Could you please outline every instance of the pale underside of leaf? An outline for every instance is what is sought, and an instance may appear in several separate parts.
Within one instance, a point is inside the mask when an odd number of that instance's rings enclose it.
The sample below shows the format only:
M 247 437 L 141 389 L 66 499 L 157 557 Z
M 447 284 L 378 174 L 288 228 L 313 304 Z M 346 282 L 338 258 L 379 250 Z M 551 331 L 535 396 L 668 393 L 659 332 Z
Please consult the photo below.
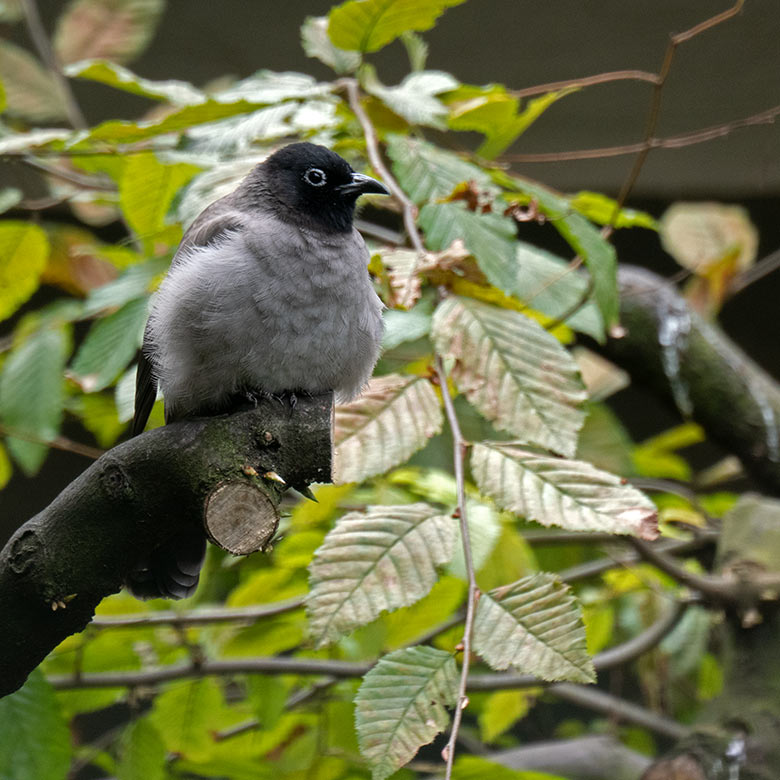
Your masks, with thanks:
M 566 586 L 553 574 L 540 573 L 521 579 L 512 585 L 482 594 L 478 603 L 474 627 L 475 649 L 493 669 L 504 670 L 511 666 L 524 673 L 532 674 L 546 680 L 567 680 L 586 683 L 594 681 L 595 676 L 591 660 L 587 653 L 585 631 L 580 608 Z
M 539 325 L 522 314 L 466 298 L 451 297 L 442 303 L 434 315 L 433 336 L 437 349 L 442 355 L 456 359 L 451 375 L 458 387 L 477 408 L 500 429 L 508 431 L 526 441 L 566 455 L 574 455 L 578 431 L 584 422 L 584 413 L 576 407 L 586 398 L 575 361 L 559 342 Z
M 473 445 L 471 461 L 472 474 L 480 489 L 503 508 L 544 525 L 555 525 L 574 531 L 598 531 L 619 534 L 631 534 L 650 540 L 657 536 L 657 511 L 653 503 L 643 494 L 620 478 L 596 468 L 587 462 L 563 459 L 525 449 L 513 443 L 488 442 Z
M 368 623 L 384 611 L 411 605 L 427 594 L 437 580 L 437 568 L 447 564 L 452 557 L 454 541 L 454 519 L 425 504 L 371 507 L 366 513 L 352 512 L 341 518 L 318 550 L 310 567 L 310 592 L 307 603 L 312 635 L 321 644 L 334 640 L 361 625 Z
M 444 706 L 454 706 L 457 696 L 457 667 L 450 653 L 424 646 L 396 651 L 387 655 L 366 675 L 356 696 L 356 725 L 361 752 L 371 766 L 373 780 L 383 780 L 414 757 L 419 747 L 432 741 L 436 735 L 447 727 L 450 718 Z
M 443 419 L 438 397 L 427 379 L 415 376 L 388 375 L 373 378 L 357 400 L 337 406 L 335 411 L 333 481 L 337 483 L 356 482 L 386 471 L 404 461 L 442 429 Z

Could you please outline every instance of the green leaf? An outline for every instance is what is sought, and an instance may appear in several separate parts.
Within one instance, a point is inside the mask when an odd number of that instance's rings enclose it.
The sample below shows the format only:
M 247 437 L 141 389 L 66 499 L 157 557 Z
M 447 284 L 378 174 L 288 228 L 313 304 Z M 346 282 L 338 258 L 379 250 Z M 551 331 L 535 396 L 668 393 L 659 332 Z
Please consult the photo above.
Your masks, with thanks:
M 534 309 L 555 320 L 570 312 L 581 302 L 581 307 L 563 321 L 566 325 L 595 339 L 602 343 L 604 339 L 604 327 L 600 312 L 588 292 L 588 281 L 585 275 L 571 268 L 566 261 L 544 250 L 518 240 L 516 250 L 517 264 L 519 268 L 513 294 Z
M 447 197 L 459 183 L 473 181 L 482 189 L 495 189 L 490 178 L 483 170 L 452 153 L 441 149 L 431 144 L 401 135 L 390 135 L 387 140 L 387 151 L 392 163 L 393 171 L 403 189 L 415 203 L 422 203 L 430 199 Z
M 122 306 L 150 291 L 154 279 L 164 273 L 170 264 L 167 258 L 156 258 L 151 260 L 131 266 L 116 279 L 90 291 L 86 301 L 83 316 L 89 317 L 108 309 Z
M 20 0 L 0 0 L 0 22 L 7 23 L 17 22 L 23 18 L 24 14 L 23 8 Z
M 105 448 L 112 446 L 125 428 L 125 422 L 118 419 L 117 407 L 114 398 L 110 395 L 94 393 L 80 395 L 76 401 L 75 407 L 84 427 L 93 434 L 99 446 Z
M 385 353 L 403 343 L 416 340 L 430 334 L 432 323 L 433 303 L 431 299 L 425 298 L 409 310 L 387 309 L 383 314 L 384 330 L 382 344 L 382 348 Z
M 573 212 L 567 198 L 533 181 L 518 177 L 510 177 L 500 172 L 495 172 L 493 176 L 507 188 L 516 190 L 536 200 L 540 211 L 546 215 L 552 224 L 580 257 L 584 260 L 592 280 L 594 297 L 607 327 L 614 325 L 618 318 L 618 302 L 616 268 L 617 262 L 615 249 L 585 217 L 578 213 Z
M 477 409 L 499 429 L 508 431 L 528 442 L 568 455 L 574 455 L 577 433 L 584 421 L 584 413 L 577 407 L 586 397 L 575 361 L 562 345 L 536 322 L 517 312 L 500 308 L 471 299 L 452 296 L 441 303 L 434 315 L 433 340 L 439 353 L 455 360 L 451 375 L 459 389 Z
M 508 690 L 496 692 L 490 695 L 478 715 L 481 737 L 484 742 L 493 742 L 506 731 L 527 714 L 537 695 L 524 690 Z
M 130 724 L 124 733 L 120 742 L 120 759 L 117 769 L 118 780 L 166 780 L 169 776 L 166 766 L 166 760 L 167 756 L 164 743 L 157 730 L 150 722 L 148 718 L 142 718 Z
M 6 220 L 0 223 L 0 320 L 6 319 L 16 311 L 37 289 L 40 277 L 46 265 L 49 255 L 49 243 L 44 231 L 35 224 L 19 221 Z
M 0 489 L 4 488 L 9 481 L 12 475 L 12 464 L 6 449 L 0 443 Z
M 86 59 L 105 59 L 123 63 L 137 57 L 150 43 L 165 5 L 164 0 L 72 0 L 58 19 L 53 39 L 53 45 L 58 61 L 64 64 Z
M 442 129 L 446 127 L 444 120 L 448 112 L 446 107 L 435 95 L 452 90 L 458 86 L 457 80 L 449 74 L 441 71 L 419 71 L 408 74 L 398 86 L 392 87 L 385 86 L 376 78 L 373 68 L 367 65 L 363 69 L 363 83 L 366 91 L 383 101 L 387 107 L 411 124 L 422 124 Z
M 35 129 L 20 133 L 14 133 L 0 134 L 0 154 L 12 155 L 20 152 L 54 146 L 58 142 L 68 139 L 72 136 L 72 131 L 63 129 L 46 129 Z
M 555 525 L 574 531 L 598 531 L 620 534 L 631 534 L 648 539 L 657 537 L 657 512 L 654 504 L 645 496 L 619 477 L 600 470 L 585 462 L 558 458 L 525 449 L 514 443 L 482 442 L 473 446 L 471 460 L 472 474 L 480 489 L 505 509 L 544 525 Z
M 520 271 L 515 254 L 515 226 L 511 219 L 495 213 L 481 213 L 469 210 L 463 202 L 426 203 L 419 212 L 419 224 L 425 231 L 425 240 L 428 247 L 436 251 L 443 251 L 457 239 L 461 239 L 470 253 L 476 258 L 479 266 L 492 284 L 505 292 L 513 294 Z
M 424 70 L 428 55 L 429 48 L 423 37 L 412 31 L 405 31 L 400 37 L 403 44 L 406 49 L 410 65 L 411 71 L 420 71 Z
M 405 32 L 412 30 L 421 31 L 430 29 L 446 8 L 461 4 L 465 0 L 348 0 L 330 11 L 329 16 L 328 33 L 333 44 L 343 49 L 365 52 L 377 51 Z
M 483 88 L 465 87 L 461 93 L 455 92 L 448 101 L 451 107 L 449 125 L 451 129 L 477 131 L 485 135 L 485 139 L 476 153 L 487 159 L 493 159 L 502 153 L 550 106 L 558 100 L 576 90 L 563 90 L 546 94 L 528 101 L 526 107 L 521 112 L 519 99 L 507 93 L 503 85 L 490 85 Z
M 357 400 L 336 406 L 333 439 L 334 450 L 333 479 L 336 483 L 356 482 L 386 471 L 403 462 L 441 430 L 443 418 L 439 399 L 429 381 L 423 377 L 391 374 L 372 378 Z
M 493 507 L 472 499 L 467 499 L 467 517 L 472 559 L 475 571 L 479 572 L 483 567 L 493 551 L 502 531 L 501 520 Z M 457 524 L 455 532 L 454 551 L 453 559 L 448 568 L 448 572 L 466 581 L 468 577 L 466 568 L 460 524 Z
M 470 755 L 461 755 L 456 759 L 453 769 L 452 780 L 494 780 L 567 780 L 561 777 L 552 775 L 547 773 L 527 770 L 515 770 L 481 757 Z
M 155 81 L 143 78 L 117 63 L 92 59 L 75 63 L 64 67 L 65 74 L 70 77 L 98 82 L 129 93 L 153 99 L 166 101 L 176 105 L 197 105 L 207 101 L 207 96 L 188 82 L 177 80 Z
M 157 731 L 163 741 L 166 751 L 181 754 L 183 758 L 196 759 L 207 759 L 215 742 L 212 728 L 221 726 L 225 718 L 225 706 L 222 693 L 216 681 L 210 678 L 198 679 L 198 680 L 175 683 L 155 699 L 153 708 L 149 716 L 149 722 Z M 241 718 L 240 714 L 236 713 L 236 719 Z
M 606 225 L 612 224 L 618 202 L 600 193 L 588 191 L 580 191 L 571 198 L 570 203 L 571 207 L 578 211 L 590 220 L 599 224 Z M 613 222 L 616 228 L 640 227 L 658 231 L 658 222 L 648 213 L 624 207 L 618 210 L 617 219 Z
M 131 155 L 125 166 L 119 189 L 121 207 L 129 225 L 141 239 L 150 239 L 153 245 L 154 235 L 166 226 L 165 219 L 173 199 L 183 185 L 189 181 L 200 169 L 196 166 L 184 163 L 170 165 L 162 164 L 152 152 Z
M 587 655 L 585 631 L 580 607 L 566 585 L 554 575 L 542 572 L 521 579 L 511 585 L 483 593 L 478 601 L 474 625 L 474 645 L 476 650 L 493 669 L 502 670 L 512 667 L 523 673 L 534 675 L 544 680 L 565 680 L 588 683 L 596 681 L 591 658 Z
M 55 78 L 26 50 L 8 41 L 0 41 L 0 80 L 3 84 L 7 103 L 6 112 L 35 123 L 67 119 L 65 103 Z
M 356 712 L 355 719 L 361 753 L 370 764 L 373 780 L 383 780 L 413 758 L 420 746 L 429 742 L 449 725 L 449 716 L 444 707 L 453 707 L 457 698 L 457 668 L 453 657 L 448 653 L 425 646 L 419 646 L 393 652 L 384 657 L 366 675 L 355 698 Z
M 63 372 L 70 340 L 65 328 L 53 329 L 46 328 L 35 333 L 13 350 L 4 365 L 0 381 L 0 421 L 10 429 L 29 434 L 33 439 L 45 442 L 52 440 L 58 435 L 63 416 L 64 392 Z M 6 441 L 11 454 L 28 475 L 34 475 L 47 455 L 48 445 L 9 436 Z
M 84 392 L 91 393 L 101 390 L 113 383 L 134 357 L 141 345 L 143 333 L 148 314 L 148 298 L 142 297 L 129 302 L 117 311 L 95 322 L 80 347 L 71 366 L 71 373 Z
M 341 74 L 354 72 L 361 63 L 362 57 L 358 52 L 341 49 L 333 45 L 328 34 L 328 17 L 307 17 L 301 28 L 301 40 L 303 48 L 307 56 L 316 58 L 333 69 L 336 73 Z
M 366 512 L 351 512 L 339 519 L 318 550 L 310 567 L 310 591 L 306 603 L 313 637 L 319 646 L 335 640 L 359 626 L 367 624 L 382 612 L 413 604 L 427 594 L 437 580 L 437 568 L 446 564 L 452 558 L 454 539 L 454 520 L 424 502 L 410 505 L 369 507 Z
M 70 733 L 60 710 L 54 691 L 38 669 L 31 674 L 22 688 L 0 700 L 0 778 L 6 780 L 65 780 L 71 761 Z

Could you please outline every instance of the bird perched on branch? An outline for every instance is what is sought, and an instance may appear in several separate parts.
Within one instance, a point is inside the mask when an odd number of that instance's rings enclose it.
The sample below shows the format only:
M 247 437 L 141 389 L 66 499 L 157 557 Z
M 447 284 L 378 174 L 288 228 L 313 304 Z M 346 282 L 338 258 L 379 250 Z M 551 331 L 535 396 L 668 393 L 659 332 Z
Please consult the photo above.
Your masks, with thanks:
M 381 304 L 367 273 L 368 250 L 352 222 L 356 199 L 366 193 L 389 194 L 382 183 L 354 171 L 344 159 L 327 148 L 309 143 L 294 143 L 277 151 L 252 170 L 235 191 L 207 207 L 186 231 L 166 277 L 154 297 L 137 374 L 133 436 L 143 431 L 160 386 L 164 395 L 166 422 L 224 412 L 239 395 L 315 394 L 333 391 L 340 402 L 355 397 L 367 382 L 377 359 L 382 335 Z M 183 598 L 194 593 L 205 551 L 205 534 L 193 528 L 157 549 L 130 574 L 127 586 L 139 597 Z

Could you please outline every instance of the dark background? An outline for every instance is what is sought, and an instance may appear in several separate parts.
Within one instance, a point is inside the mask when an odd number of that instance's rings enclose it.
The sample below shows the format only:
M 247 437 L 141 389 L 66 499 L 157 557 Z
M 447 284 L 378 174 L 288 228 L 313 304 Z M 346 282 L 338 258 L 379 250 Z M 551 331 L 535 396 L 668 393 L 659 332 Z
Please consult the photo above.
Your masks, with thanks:
M 435 29 L 423 34 L 430 46 L 428 68 L 445 70 L 470 83 L 500 82 L 514 89 L 621 69 L 660 70 L 669 35 L 686 29 L 729 7 L 729 0 L 655 0 L 648 2 L 617 0 L 472 0 L 445 13 Z M 199 85 L 226 74 L 242 78 L 261 68 L 302 71 L 330 79 L 332 73 L 317 61 L 305 58 L 299 43 L 299 27 L 306 15 L 325 15 L 332 5 L 324 0 L 269 2 L 238 0 L 171 0 L 150 48 L 130 68 L 151 79 L 183 79 Z M 780 4 L 775 0 L 748 0 L 740 15 L 680 46 L 664 91 L 657 136 L 675 135 L 743 118 L 780 104 Z M 761 237 L 760 257 L 780 247 L 780 123 L 735 130 L 726 138 L 677 150 L 656 150 L 649 156 L 628 204 L 660 215 L 672 200 L 715 200 L 746 205 Z M 553 105 L 510 151 L 517 153 L 551 152 L 634 143 L 642 139 L 652 92 L 651 84 L 626 81 L 590 87 Z M 780 273 L 753 285 L 727 304 L 720 318 L 726 330 L 768 371 L 779 378 L 777 304 Z M 89 463 L 81 457 L 53 451 L 39 476 L 30 481 L 17 474 L 0 496 L 0 543 L 19 524 L 43 507 Z M 634 161 L 632 155 L 597 160 L 515 165 L 513 170 L 569 192 L 587 188 L 616 196 Z M 150 102 L 97 85 L 76 82 L 76 95 L 90 122 L 114 116 L 138 117 Z M 635 437 L 645 437 L 677 419 L 634 388 L 612 399 Z M 619 231 L 615 238 L 621 261 L 646 265 L 669 275 L 676 269 L 649 230 Z M 396 83 L 408 70 L 404 49 L 398 41 L 371 58 L 385 84 Z M 64 5 L 60 0 L 38 0 L 48 30 Z M 23 24 L 0 30 L 21 45 L 29 45 Z M 64 432 L 84 442 L 88 436 L 78 429 Z

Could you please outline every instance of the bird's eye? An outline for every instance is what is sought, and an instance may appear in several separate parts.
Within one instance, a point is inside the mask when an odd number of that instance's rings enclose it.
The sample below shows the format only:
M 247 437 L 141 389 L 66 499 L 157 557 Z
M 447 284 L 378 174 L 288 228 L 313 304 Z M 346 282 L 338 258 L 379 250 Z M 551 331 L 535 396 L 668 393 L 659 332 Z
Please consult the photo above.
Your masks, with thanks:
M 326 182 L 327 178 L 325 173 L 321 169 L 313 167 L 308 169 L 303 176 L 304 180 L 310 185 L 316 187 L 323 186 Z

